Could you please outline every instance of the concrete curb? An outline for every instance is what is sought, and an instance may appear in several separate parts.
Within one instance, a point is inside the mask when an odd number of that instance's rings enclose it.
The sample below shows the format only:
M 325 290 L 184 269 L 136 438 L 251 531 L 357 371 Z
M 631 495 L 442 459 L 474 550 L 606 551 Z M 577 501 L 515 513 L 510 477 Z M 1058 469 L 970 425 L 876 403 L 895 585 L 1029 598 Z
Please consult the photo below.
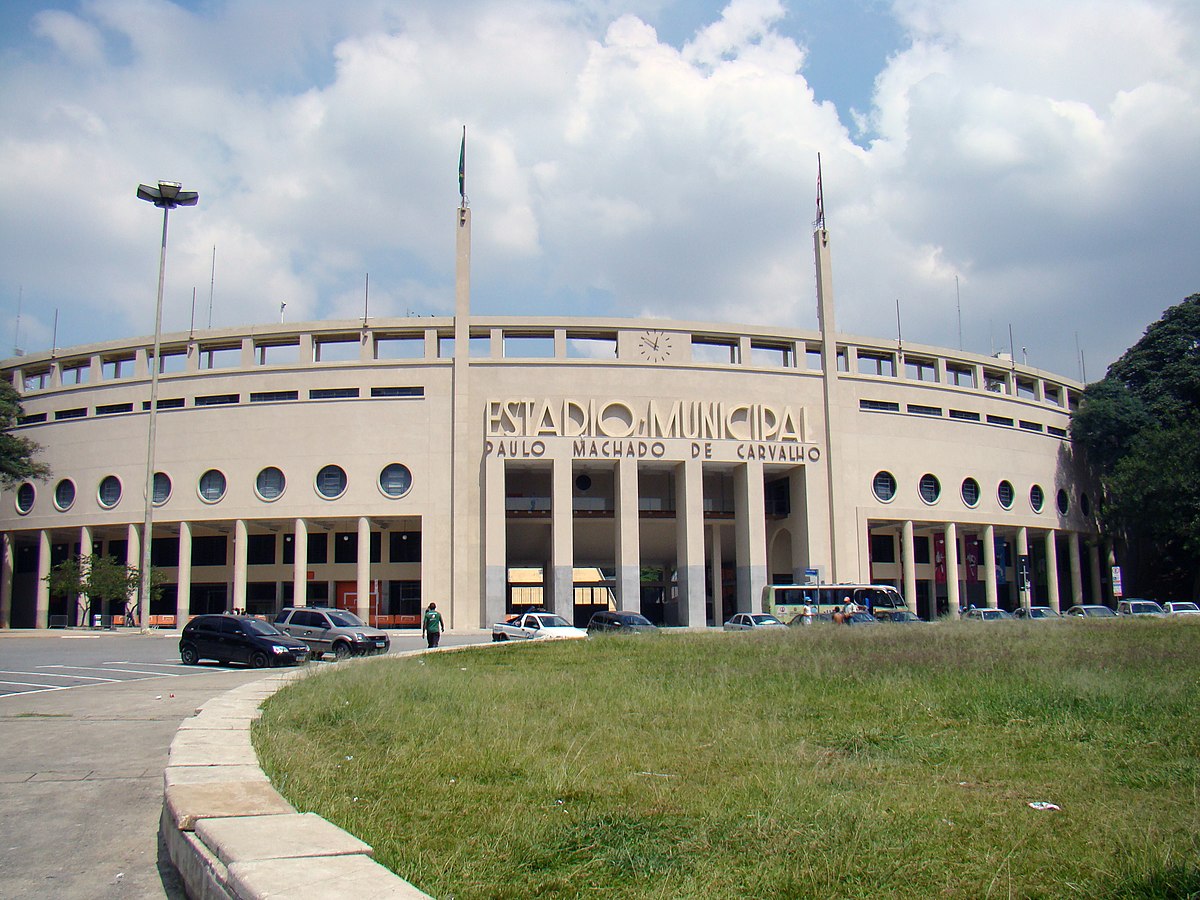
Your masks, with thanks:
M 192 900 L 261 900 L 282 896 L 294 900 L 340 900 L 348 895 L 363 900 L 377 898 L 432 899 L 373 860 L 373 848 L 313 813 L 298 813 L 271 785 L 259 766 L 250 738 L 250 723 L 261 715 L 261 702 L 283 687 L 313 670 L 288 670 L 242 686 L 210 700 L 181 725 L 172 742 L 164 775 L 164 800 L 159 832 Z

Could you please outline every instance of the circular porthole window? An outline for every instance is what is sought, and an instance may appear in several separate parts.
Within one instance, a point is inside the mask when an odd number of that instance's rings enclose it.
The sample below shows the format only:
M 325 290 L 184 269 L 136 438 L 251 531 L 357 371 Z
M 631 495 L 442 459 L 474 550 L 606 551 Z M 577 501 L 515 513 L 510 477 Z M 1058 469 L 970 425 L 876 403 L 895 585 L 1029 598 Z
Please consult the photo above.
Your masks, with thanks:
M 98 502 L 105 508 L 114 508 L 119 502 L 122 495 L 122 486 L 120 481 L 115 475 L 109 475 L 104 478 L 99 485 L 98 494 Z
M 1040 513 L 1044 506 L 1045 499 L 1043 490 L 1040 486 L 1035 484 L 1031 487 L 1029 496 L 1031 508 L 1036 512 Z
M 936 476 L 930 474 L 926 474 L 920 479 L 919 486 L 919 492 L 922 500 L 928 504 L 933 504 L 937 502 L 940 497 L 941 488 L 940 483 Z
M 345 492 L 347 484 L 347 476 L 343 469 L 336 465 L 327 465 L 319 471 L 316 480 L 316 488 L 321 497 L 328 499 L 335 499 L 339 497 Z
M 1008 480 L 1003 480 L 998 484 L 997 494 L 997 498 L 1000 505 L 1003 509 L 1008 510 L 1012 508 L 1015 494 L 1012 484 Z
M 592 485 L 592 480 L 589 475 L 585 473 L 582 473 L 575 478 L 575 487 L 581 492 L 586 492 L 590 490 Z
M 878 500 L 885 503 L 890 502 L 895 498 L 897 484 L 895 478 L 890 472 L 884 471 L 880 471 L 875 476 L 872 483 L 873 493 Z
M 1069 496 L 1065 489 L 1060 489 L 1057 493 L 1056 502 L 1057 508 L 1060 515 L 1064 516 L 1068 515 L 1070 507 Z
M 273 501 L 280 497 L 284 491 L 286 484 L 285 476 L 278 467 L 266 467 L 258 473 L 255 484 L 256 491 L 262 500 Z
M 168 500 L 171 494 L 172 488 L 172 482 L 168 475 L 162 472 L 156 472 L 153 479 L 153 502 L 155 506 L 160 506 Z
M 964 504 L 968 507 L 973 508 L 977 506 L 980 498 L 980 488 L 978 482 L 973 478 L 967 477 L 962 483 L 961 490 L 961 494 Z
M 57 509 L 61 511 L 66 511 L 72 507 L 76 497 L 76 489 L 74 483 L 69 479 L 62 479 L 56 484 L 54 495 L 54 501 Z
M 215 469 L 210 469 L 201 476 L 198 485 L 198 489 L 201 499 L 208 503 L 216 503 L 224 497 L 227 485 L 226 479 L 223 473 Z
M 1080 508 L 1081 512 L 1084 517 L 1091 517 L 1090 500 L 1088 495 L 1085 493 L 1080 495 Z
M 16 496 L 16 507 L 19 513 L 23 515 L 28 513 L 32 510 L 36 496 L 36 492 L 34 486 L 29 482 L 24 482 L 19 486 Z
M 408 493 L 412 485 L 412 476 L 410 470 L 402 464 L 393 463 L 385 467 L 381 472 L 379 478 L 379 487 L 383 494 L 391 498 L 399 498 Z

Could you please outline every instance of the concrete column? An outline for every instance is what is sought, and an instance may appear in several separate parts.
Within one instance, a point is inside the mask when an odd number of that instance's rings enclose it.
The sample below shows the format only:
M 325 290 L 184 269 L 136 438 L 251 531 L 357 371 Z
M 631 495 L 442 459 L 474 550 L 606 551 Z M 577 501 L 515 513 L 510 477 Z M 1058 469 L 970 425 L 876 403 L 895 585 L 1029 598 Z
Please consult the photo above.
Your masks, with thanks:
M 92 554 L 93 536 L 91 527 L 86 525 L 81 527 L 80 534 L 80 544 L 79 561 L 82 572 L 90 562 Z M 83 605 L 82 615 L 86 616 L 86 601 L 78 595 L 70 599 L 74 606 L 68 613 L 68 624 L 86 624 L 86 622 L 80 623 L 75 620 L 80 613 L 80 606 Z
M 308 533 L 306 521 L 302 518 L 295 518 L 294 525 L 293 597 L 293 605 L 299 607 L 307 606 L 307 555 Z
M 952 522 L 945 525 L 946 572 L 949 615 L 953 620 L 959 617 L 960 592 L 958 557 L 957 533 L 956 524 Z
M 616 547 L 617 585 L 618 602 L 621 609 L 641 612 L 640 585 L 640 529 L 637 460 L 623 457 L 617 462 L 616 481 Z
M 765 505 L 762 462 L 750 461 L 735 468 L 735 521 L 737 560 L 738 611 L 745 612 L 759 611 L 761 605 L 762 588 L 767 584 Z
M 1072 605 L 1083 604 L 1082 568 L 1080 546 L 1080 536 L 1076 533 L 1067 533 L 1070 564 L 1071 590 Z
M 688 627 L 702 628 L 706 625 L 704 587 L 705 570 L 703 508 L 703 469 L 700 460 L 690 459 L 676 465 L 676 543 L 679 598 L 681 619 Z
M 712 624 L 718 627 L 723 624 L 722 592 L 723 588 L 723 527 L 719 522 L 715 522 L 710 526 L 711 538 L 711 547 L 709 567 L 709 578 L 713 607 Z
M 125 563 L 127 567 L 140 568 L 141 564 L 141 541 L 142 537 L 137 525 L 130 523 L 127 528 L 127 551 Z M 132 615 L 136 615 L 138 604 L 138 589 L 136 585 L 131 591 L 128 600 L 127 608 Z M 138 622 L 139 626 L 144 623 Z
M 504 459 L 490 455 L 485 458 L 483 510 L 485 569 L 485 593 L 483 619 L 483 626 L 502 620 L 506 611 L 508 570 L 507 561 L 506 463 Z
M 986 607 L 994 609 L 998 607 L 998 597 L 996 573 L 995 537 L 994 526 L 989 524 L 984 527 L 983 538 L 984 546 L 983 550 L 985 575 L 985 597 Z
M 45 579 L 50 573 L 50 534 L 45 530 L 40 530 L 39 535 L 39 547 L 35 611 L 35 628 L 42 629 L 48 627 L 49 601 L 49 586 Z
M 14 555 L 13 539 L 11 533 L 5 532 L 0 537 L 0 629 L 11 629 L 13 577 L 14 573 Z
M 1104 595 L 1100 561 L 1100 547 L 1098 542 L 1094 540 L 1088 545 L 1091 574 L 1092 594 L 1086 601 L 1093 604 L 1103 603 Z
M 916 570 L 914 540 L 914 524 L 912 520 L 905 520 L 902 526 L 901 536 L 902 578 L 903 593 L 908 609 L 916 615 Z
M 248 549 L 248 533 L 245 519 L 240 518 L 235 521 L 234 538 L 234 554 L 233 597 L 232 606 L 236 609 L 246 609 L 246 592 Z
M 1046 560 L 1048 596 L 1048 605 L 1056 611 L 1060 609 L 1060 595 L 1057 565 L 1056 540 L 1056 532 L 1053 528 L 1045 532 L 1044 541 Z
M 192 551 L 192 530 L 189 522 L 182 520 L 179 524 L 179 532 L 176 611 L 176 628 L 182 628 L 186 623 L 190 614 L 190 595 L 192 575 L 191 563 Z
M 369 623 L 370 611 L 370 539 L 371 535 L 370 522 L 367 517 L 359 517 L 357 525 L 357 557 L 356 561 L 357 593 L 357 605 L 356 614 L 364 621 Z
M 573 570 L 573 461 L 569 458 L 552 460 L 552 501 L 550 597 L 553 611 L 572 624 L 574 620 Z
M 1014 572 L 1018 588 L 1018 600 L 1021 605 L 1027 607 L 1031 605 L 1032 591 L 1022 592 L 1020 588 L 1020 556 L 1029 556 L 1028 537 L 1027 527 L 1021 526 L 1017 532 L 1016 550 L 1017 558 L 1013 560 Z M 1032 571 L 1031 573 L 1031 589 L 1032 587 Z
M 789 473 L 790 526 L 793 582 L 801 585 L 806 582 L 806 574 L 811 558 L 809 544 L 807 505 L 808 507 L 807 472 L 803 466 L 798 466 Z

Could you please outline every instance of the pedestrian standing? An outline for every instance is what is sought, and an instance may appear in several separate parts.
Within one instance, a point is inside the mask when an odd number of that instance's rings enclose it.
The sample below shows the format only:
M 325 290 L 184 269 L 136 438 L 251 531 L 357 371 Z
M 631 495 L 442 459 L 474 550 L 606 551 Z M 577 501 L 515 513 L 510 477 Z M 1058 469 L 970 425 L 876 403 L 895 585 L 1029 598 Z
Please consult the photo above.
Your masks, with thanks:
M 422 620 L 422 636 L 427 638 L 429 649 L 438 648 L 443 628 L 443 621 L 441 615 L 437 610 L 436 603 L 431 602 L 424 614 Z

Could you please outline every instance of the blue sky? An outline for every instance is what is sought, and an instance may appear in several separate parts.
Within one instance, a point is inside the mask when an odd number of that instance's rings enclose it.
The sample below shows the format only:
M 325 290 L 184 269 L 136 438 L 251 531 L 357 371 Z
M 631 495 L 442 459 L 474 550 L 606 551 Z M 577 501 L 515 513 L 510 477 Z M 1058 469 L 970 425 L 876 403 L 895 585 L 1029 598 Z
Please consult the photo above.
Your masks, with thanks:
M 163 0 L 6 1 L 0 4 L 0 354 L 17 342 L 28 352 L 150 332 L 161 219 L 133 195 L 138 182 L 172 178 L 201 193 L 200 206 L 172 215 L 165 328 L 185 331 L 191 323 L 206 327 L 214 246 L 213 327 L 278 321 L 281 302 L 290 321 L 361 316 L 363 278 L 370 273 L 372 316 L 450 314 L 453 306 L 453 223 L 459 129 L 468 127 L 468 190 L 474 214 L 473 307 L 478 314 L 649 316 L 816 328 L 811 233 L 817 153 L 823 162 L 840 330 L 892 338 L 900 302 L 905 342 L 957 347 L 961 296 L 963 347 L 982 354 L 1012 347 L 1029 364 L 1070 376 L 1096 378 L 1169 306 L 1200 289 L 1194 236 L 1200 226 L 1200 7 L 1188 0 L 742 0 L 709 3 L 662 0 L 383 0 L 345 5 L 316 0 L 174 3 Z

